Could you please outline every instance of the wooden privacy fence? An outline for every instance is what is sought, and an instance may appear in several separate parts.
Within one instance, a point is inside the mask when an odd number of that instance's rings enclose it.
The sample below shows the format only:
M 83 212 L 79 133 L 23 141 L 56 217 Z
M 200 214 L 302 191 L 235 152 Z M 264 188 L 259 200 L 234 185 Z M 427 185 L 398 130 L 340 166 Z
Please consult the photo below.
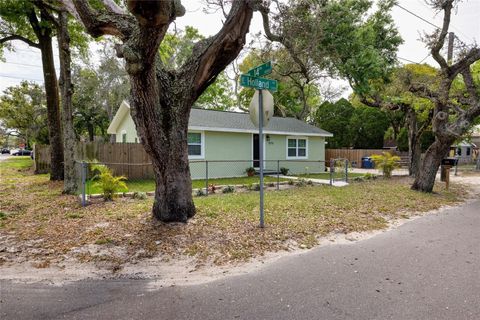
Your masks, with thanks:
M 123 175 L 131 179 L 140 179 L 153 178 L 154 176 L 150 158 L 143 148 L 142 144 L 134 143 L 119 143 L 79 142 L 75 151 L 75 160 L 79 162 L 84 161 L 91 162 L 96 161 L 105 164 L 113 170 L 116 175 Z M 48 173 L 50 169 L 50 149 L 48 145 L 35 145 L 34 152 L 34 163 L 35 173 Z
M 348 159 L 351 164 L 360 169 L 362 161 L 362 157 L 368 157 L 375 154 L 381 154 L 386 151 L 399 156 L 402 158 L 401 165 L 408 165 L 408 152 L 402 152 L 394 151 L 386 149 L 326 149 L 325 158 L 328 164 L 331 159 L 336 159 L 341 158 Z M 407 163 L 405 164 L 405 160 Z
M 113 170 L 116 175 L 123 175 L 131 179 L 140 179 L 153 178 L 154 176 L 150 158 L 140 143 L 119 143 L 81 142 L 76 145 L 75 157 L 76 161 L 84 161 L 91 162 L 95 160 L 108 165 Z M 357 167 L 361 167 L 361 158 L 367 156 L 374 154 L 380 154 L 386 151 L 391 151 L 384 149 L 326 149 L 325 158 L 328 166 L 330 159 L 344 158 L 348 160 Z M 48 173 L 50 169 L 50 149 L 48 145 L 35 145 L 34 150 L 34 165 L 35 173 Z M 402 165 L 405 165 L 405 156 L 408 160 L 408 153 L 393 152 L 402 157 Z

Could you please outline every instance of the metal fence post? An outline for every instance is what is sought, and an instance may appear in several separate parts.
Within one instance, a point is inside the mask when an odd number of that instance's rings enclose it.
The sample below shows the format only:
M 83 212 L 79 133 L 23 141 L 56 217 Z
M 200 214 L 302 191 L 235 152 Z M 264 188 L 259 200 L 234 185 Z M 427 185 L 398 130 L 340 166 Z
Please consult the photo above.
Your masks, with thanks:
M 459 157 L 458 156 L 454 157 L 456 158 L 455 165 L 454 175 L 457 176 L 457 172 L 458 168 Z
M 205 184 L 206 196 L 208 196 L 208 161 L 205 161 L 206 168 L 204 169 L 206 169 L 205 174 L 206 172 L 205 177 Z
M 330 159 L 330 185 L 333 185 L 333 181 L 334 177 L 333 178 L 334 170 L 334 159 Z
M 82 206 L 85 207 L 86 205 L 86 185 L 87 167 L 87 163 L 84 161 L 82 161 L 81 166 L 81 170 L 82 188 Z
M 279 190 L 279 186 L 280 178 L 279 179 L 280 173 L 280 160 L 277 160 L 277 191 Z
M 348 183 L 348 159 L 345 159 L 345 182 Z

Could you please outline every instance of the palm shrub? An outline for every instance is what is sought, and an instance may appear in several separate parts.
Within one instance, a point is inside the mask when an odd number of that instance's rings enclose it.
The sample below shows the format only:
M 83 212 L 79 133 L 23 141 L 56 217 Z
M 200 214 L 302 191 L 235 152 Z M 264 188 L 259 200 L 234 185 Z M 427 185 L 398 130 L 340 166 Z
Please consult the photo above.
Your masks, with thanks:
M 100 164 L 96 164 L 91 166 L 96 175 L 91 179 L 95 181 L 95 185 L 101 189 L 103 193 L 103 197 L 105 201 L 109 201 L 113 200 L 115 193 L 122 191 L 124 192 L 129 191 L 125 182 L 126 178 L 125 176 L 114 176 L 111 170 L 105 165 Z
M 384 176 L 384 177 L 388 178 L 392 178 L 391 177 L 393 170 L 400 167 L 399 162 L 401 160 L 399 156 L 393 155 L 389 152 L 383 152 L 382 155 L 372 155 L 371 157 L 375 164 L 375 167 L 382 171 Z

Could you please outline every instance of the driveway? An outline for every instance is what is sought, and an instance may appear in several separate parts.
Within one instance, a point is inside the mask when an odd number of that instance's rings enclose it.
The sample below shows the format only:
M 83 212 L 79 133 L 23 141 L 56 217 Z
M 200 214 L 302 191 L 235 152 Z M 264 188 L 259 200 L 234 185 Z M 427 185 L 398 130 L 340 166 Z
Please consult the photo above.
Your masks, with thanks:
M 367 240 L 340 245 L 326 245 L 299 255 L 285 257 L 255 272 L 198 285 L 157 288 L 152 281 L 127 279 L 80 281 L 61 286 L 50 286 L 46 284 L 22 284 L 5 281 L 1 283 L 0 307 L 2 319 L 370 319 L 480 319 L 480 200 L 476 199 L 460 207 L 449 209 L 413 220 L 394 230 L 385 232 Z

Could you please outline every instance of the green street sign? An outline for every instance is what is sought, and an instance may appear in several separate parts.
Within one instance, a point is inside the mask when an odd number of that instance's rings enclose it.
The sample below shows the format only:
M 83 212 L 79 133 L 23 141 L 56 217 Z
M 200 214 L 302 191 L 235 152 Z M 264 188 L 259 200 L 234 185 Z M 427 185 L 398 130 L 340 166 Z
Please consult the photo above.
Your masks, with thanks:
M 249 70 L 247 73 L 249 75 L 255 77 L 260 77 L 271 73 L 272 72 L 272 68 L 271 61 L 269 61 L 265 63 Z
M 243 73 L 240 77 L 240 82 L 241 86 L 254 88 L 256 89 L 263 90 L 261 89 L 269 90 L 274 92 L 277 91 L 278 87 L 278 82 L 275 80 L 268 79 L 264 78 L 253 77 L 249 75 L 245 75 Z

